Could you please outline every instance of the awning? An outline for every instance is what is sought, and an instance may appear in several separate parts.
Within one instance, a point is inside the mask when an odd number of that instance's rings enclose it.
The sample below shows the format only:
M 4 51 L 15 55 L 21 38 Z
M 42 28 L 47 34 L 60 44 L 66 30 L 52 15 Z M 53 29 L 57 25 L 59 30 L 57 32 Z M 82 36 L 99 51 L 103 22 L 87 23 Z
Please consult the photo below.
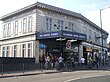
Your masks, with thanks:
M 57 31 L 53 32 L 49 32 L 41 33 L 37 33 L 37 39 L 41 39 L 54 38 L 61 38 L 74 39 L 82 40 L 86 40 L 87 38 L 86 34 L 79 33 L 75 32 L 65 31 Z

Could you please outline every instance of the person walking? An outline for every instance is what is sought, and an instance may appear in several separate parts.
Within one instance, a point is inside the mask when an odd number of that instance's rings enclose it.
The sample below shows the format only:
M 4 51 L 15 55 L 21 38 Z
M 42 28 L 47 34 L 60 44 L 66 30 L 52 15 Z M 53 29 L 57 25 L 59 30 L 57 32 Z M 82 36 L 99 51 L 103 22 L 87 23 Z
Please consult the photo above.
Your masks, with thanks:
M 85 58 L 83 57 L 81 57 L 81 64 L 82 70 L 84 68 L 85 62 Z
M 71 56 L 70 60 L 71 62 L 71 68 L 72 70 L 74 66 L 75 68 L 74 61 L 74 56 Z
M 98 64 L 99 58 L 97 56 L 96 54 L 93 62 L 93 67 L 95 67 L 95 65 L 98 69 Z
M 58 59 L 59 63 L 59 70 L 62 70 L 63 66 L 63 60 L 64 60 L 62 56 L 61 55 Z

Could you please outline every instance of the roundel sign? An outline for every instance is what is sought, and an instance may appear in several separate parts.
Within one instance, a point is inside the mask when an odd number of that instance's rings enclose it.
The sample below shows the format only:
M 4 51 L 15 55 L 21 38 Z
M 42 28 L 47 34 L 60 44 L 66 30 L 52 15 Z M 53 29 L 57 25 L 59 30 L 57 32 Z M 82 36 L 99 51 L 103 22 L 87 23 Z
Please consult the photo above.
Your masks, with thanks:
M 71 49 L 71 43 L 72 42 L 68 41 L 66 43 L 66 49 Z

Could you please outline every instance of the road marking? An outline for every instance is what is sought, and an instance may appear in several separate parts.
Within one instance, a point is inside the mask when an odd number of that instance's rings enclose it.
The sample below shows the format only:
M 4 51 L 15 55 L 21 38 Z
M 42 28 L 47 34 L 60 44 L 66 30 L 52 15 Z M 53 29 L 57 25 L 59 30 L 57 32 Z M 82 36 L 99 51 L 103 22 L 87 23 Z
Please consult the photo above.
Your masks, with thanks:
M 79 77 L 72 79 L 70 79 L 63 82 L 70 82 L 74 80 L 76 80 L 88 78 L 97 77 L 110 75 L 110 74 L 106 74 L 108 75 L 102 75 L 90 76 Z

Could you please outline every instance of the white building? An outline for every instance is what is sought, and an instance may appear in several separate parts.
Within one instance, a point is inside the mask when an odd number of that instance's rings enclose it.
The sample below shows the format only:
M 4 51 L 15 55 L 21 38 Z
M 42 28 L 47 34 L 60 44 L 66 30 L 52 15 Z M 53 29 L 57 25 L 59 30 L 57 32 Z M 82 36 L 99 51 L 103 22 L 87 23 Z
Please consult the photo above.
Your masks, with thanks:
M 36 62 L 40 61 L 39 60 L 39 55 L 44 54 L 42 53 L 47 54 L 48 52 L 53 53 L 57 53 L 58 55 L 60 51 L 62 53 L 64 54 L 68 54 L 75 53 L 76 57 L 80 58 L 84 53 L 85 52 L 91 51 L 90 49 L 94 50 L 95 49 L 99 51 L 101 51 L 102 44 L 101 40 L 102 39 L 97 37 L 101 37 L 101 28 L 89 20 L 85 17 L 78 13 L 63 9 L 49 5 L 42 3 L 38 2 L 28 6 L 21 9 L 8 14 L 1 17 L 1 21 L 3 21 L 3 27 L 1 28 L 3 31 L 1 42 L 1 47 L 0 57 L 11 57 L 36 58 Z M 105 52 L 106 50 L 108 33 L 106 31 L 102 30 L 103 35 L 105 36 L 103 40 L 103 48 Z M 75 42 L 71 42 L 70 49 L 66 49 L 67 45 L 66 46 L 67 41 L 69 41 L 74 40 L 72 39 L 76 40 Z M 86 50 L 84 52 L 84 46 Z M 90 48 L 89 49 L 89 50 L 86 49 Z

